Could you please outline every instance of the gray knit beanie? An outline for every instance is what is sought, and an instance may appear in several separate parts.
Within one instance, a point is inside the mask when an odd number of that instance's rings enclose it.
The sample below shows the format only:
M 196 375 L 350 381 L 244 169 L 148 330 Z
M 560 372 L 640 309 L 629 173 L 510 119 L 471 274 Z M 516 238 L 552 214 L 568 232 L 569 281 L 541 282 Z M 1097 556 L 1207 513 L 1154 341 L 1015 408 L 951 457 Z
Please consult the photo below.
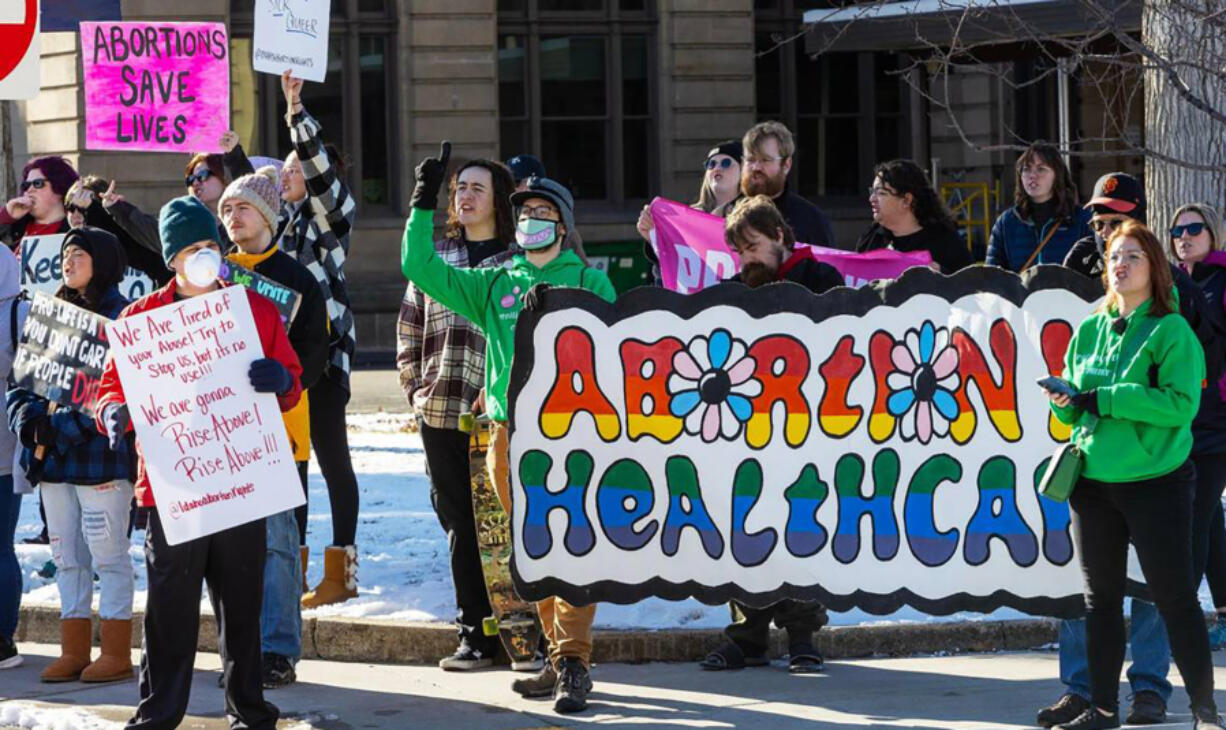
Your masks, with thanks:
M 229 184 L 218 201 L 218 211 L 222 210 L 227 200 L 237 199 L 250 204 L 257 209 L 270 229 L 275 231 L 277 217 L 280 207 L 280 197 L 277 186 L 277 173 L 274 167 L 265 165 L 251 174 L 243 175 Z

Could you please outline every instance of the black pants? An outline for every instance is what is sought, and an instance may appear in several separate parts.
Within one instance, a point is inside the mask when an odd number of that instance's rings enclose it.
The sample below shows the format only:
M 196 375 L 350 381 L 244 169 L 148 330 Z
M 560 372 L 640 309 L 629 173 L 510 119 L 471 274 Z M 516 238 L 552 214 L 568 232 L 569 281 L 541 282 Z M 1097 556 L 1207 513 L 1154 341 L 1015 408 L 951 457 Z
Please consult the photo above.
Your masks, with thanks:
M 1092 701 L 1098 707 L 1110 710 L 1118 708 L 1119 679 L 1125 651 L 1125 634 L 1123 612 L 1129 540 L 1134 545 L 1146 582 L 1166 626 L 1172 654 L 1195 710 L 1214 710 L 1213 671 L 1206 627 L 1192 576 L 1192 507 L 1196 473 L 1191 460 L 1167 475 L 1144 481 L 1108 484 L 1080 479 L 1071 498 L 1074 536 L 1085 580 L 1086 629 Z
M 1226 513 L 1220 503 L 1215 507 L 1210 527 L 1207 561 L 1205 574 L 1212 596 L 1215 607 L 1226 608 Z
M 731 640 L 748 656 L 761 656 L 767 652 L 769 640 L 769 629 L 772 619 L 779 628 L 786 631 L 789 645 L 811 642 L 814 633 L 827 623 L 826 609 L 819 603 L 790 600 L 783 600 L 763 608 L 754 608 L 735 601 L 730 604 L 733 622 L 725 628 L 725 635 Z
M 225 710 L 232 730 L 259 729 L 274 730 L 280 711 L 263 699 L 260 619 L 266 540 L 264 519 L 173 546 L 167 545 L 157 511 L 150 509 L 145 546 L 148 586 L 140 677 L 140 703 L 126 727 L 144 730 L 170 730 L 179 726 L 188 706 L 198 634 L 201 582 L 206 582 L 218 626 L 218 643 L 225 679 Z
M 476 649 L 489 654 L 495 650 L 498 642 L 494 637 L 485 637 L 481 629 L 482 620 L 492 614 L 480 560 L 472 500 L 469 460 L 469 434 L 458 430 L 434 428 L 422 423 L 421 436 L 426 458 L 427 473 L 431 482 L 431 500 L 440 524 L 447 536 L 450 555 L 450 564 L 456 595 L 457 614 L 456 621 L 459 636 Z
M 346 428 L 345 411 L 350 395 L 332 373 L 331 366 L 309 390 L 311 441 L 328 490 L 331 510 L 334 546 L 346 546 L 355 544 L 359 500 L 357 480 L 350 459 Z
M 307 501 L 295 509 L 295 517 L 297 524 L 300 538 L 299 542 L 300 546 L 306 546 L 307 522 L 308 518 L 309 496 L 308 480 L 309 462 L 305 461 L 296 463 L 304 495 Z
M 1193 501 L 1192 518 L 1193 575 L 1195 584 L 1199 587 L 1200 580 L 1206 573 L 1210 558 L 1211 545 L 1216 543 L 1221 551 L 1226 540 L 1221 534 L 1224 529 L 1221 514 L 1221 497 L 1226 484 L 1226 453 L 1198 454 L 1191 457 L 1196 469 L 1196 484 Z

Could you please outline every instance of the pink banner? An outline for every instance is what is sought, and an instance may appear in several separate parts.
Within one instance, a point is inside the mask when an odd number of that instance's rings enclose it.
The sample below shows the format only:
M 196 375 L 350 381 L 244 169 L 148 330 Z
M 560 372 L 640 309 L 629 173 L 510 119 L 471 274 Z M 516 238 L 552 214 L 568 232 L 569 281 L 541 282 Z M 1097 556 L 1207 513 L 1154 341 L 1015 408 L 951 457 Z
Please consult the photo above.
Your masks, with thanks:
M 133 22 L 82 22 L 80 26 L 85 85 L 87 150 L 156 151 L 191 153 L 220 151 L 219 139 L 229 126 L 230 113 L 229 50 L 225 24 L 216 23 Z
M 691 293 L 713 285 L 736 274 L 739 270 L 739 261 L 735 252 L 725 243 L 723 219 L 691 208 L 683 204 L 657 197 L 651 204 L 651 213 L 654 223 L 653 246 L 659 261 L 661 277 L 666 288 L 683 293 Z M 899 252 L 886 249 L 863 253 L 857 253 L 798 243 L 809 248 L 815 258 L 833 266 L 843 275 L 848 286 L 857 287 L 873 280 L 897 278 L 903 271 L 914 266 L 929 266 L 932 260 L 928 252 Z

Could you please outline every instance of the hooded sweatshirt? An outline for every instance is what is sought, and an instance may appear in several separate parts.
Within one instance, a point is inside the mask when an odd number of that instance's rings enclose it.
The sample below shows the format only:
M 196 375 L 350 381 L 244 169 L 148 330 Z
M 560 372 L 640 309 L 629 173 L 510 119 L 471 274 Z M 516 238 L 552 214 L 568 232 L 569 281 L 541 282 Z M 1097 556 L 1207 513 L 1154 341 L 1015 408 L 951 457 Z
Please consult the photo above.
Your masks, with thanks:
M 28 302 L 19 300 L 21 290 L 19 281 L 20 265 L 13 253 L 7 246 L 0 246 L 0 378 L 7 379 L 11 372 L 15 354 L 14 342 L 19 338 L 21 324 L 28 309 Z M 17 440 L 15 434 L 7 428 L 0 426 L 0 476 L 12 474 Z M 29 492 L 29 484 L 22 483 L 14 486 L 16 492 Z M 17 330 L 12 329 L 15 318 Z M 12 309 L 17 307 L 16 318 Z
M 1188 458 L 1192 447 L 1191 425 L 1199 404 L 1201 384 L 1205 376 L 1204 353 L 1191 328 L 1179 313 L 1163 315 L 1142 342 L 1141 320 L 1149 316 L 1152 298 L 1129 315 L 1122 335 L 1115 331 L 1116 311 L 1097 311 L 1081 323 L 1068 346 L 1063 377 L 1081 393 L 1095 388 L 1099 419 L 1072 405 L 1065 407 L 1050 406 L 1059 420 L 1074 427 L 1073 439 L 1085 454 L 1084 478 L 1113 483 L 1137 481 L 1165 475 L 1177 469 Z
M 491 419 L 502 422 L 508 419 L 507 392 L 514 346 L 514 328 L 523 305 L 522 299 L 531 287 L 539 283 L 586 289 L 611 302 L 617 297 L 609 278 L 601 271 L 585 266 L 573 251 L 564 251 L 543 267 L 538 268 L 522 255 L 513 256 L 511 267 L 464 269 L 453 267 L 437 255 L 433 242 L 433 211 L 416 209 L 411 212 L 402 245 L 402 270 L 406 278 L 427 295 L 466 318 L 482 330 L 486 337 L 486 369 L 485 373 L 487 409 Z

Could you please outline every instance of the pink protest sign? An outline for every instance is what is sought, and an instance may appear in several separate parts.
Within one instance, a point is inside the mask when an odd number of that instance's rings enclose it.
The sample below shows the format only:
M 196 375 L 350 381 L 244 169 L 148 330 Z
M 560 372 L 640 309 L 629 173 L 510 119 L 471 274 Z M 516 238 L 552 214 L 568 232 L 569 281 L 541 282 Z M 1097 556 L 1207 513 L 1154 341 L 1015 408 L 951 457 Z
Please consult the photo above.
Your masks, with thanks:
M 81 22 L 80 27 L 85 84 L 86 149 L 105 150 L 183 152 L 220 151 L 219 139 L 229 127 L 229 47 L 224 23 L 126 22 Z
M 662 281 L 665 288 L 683 293 L 691 293 L 706 288 L 732 276 L 740 270 L 737 254 L 725 243 L 723 219 L 663 198 L 655 198 L 651 204 L 651 212 L 654 223 L 653 244 L 659 263 Z M 879 250 L 866 253 L 856 253 L 799 243 L 809 248 L 814 258 L 834 266 L 843 276 L 848 286 L 859 286 L 876 279 L 893 279 L 912 266 L 928 266 L 932 260 L 929 252 L 899 252 L 891 250 Z

